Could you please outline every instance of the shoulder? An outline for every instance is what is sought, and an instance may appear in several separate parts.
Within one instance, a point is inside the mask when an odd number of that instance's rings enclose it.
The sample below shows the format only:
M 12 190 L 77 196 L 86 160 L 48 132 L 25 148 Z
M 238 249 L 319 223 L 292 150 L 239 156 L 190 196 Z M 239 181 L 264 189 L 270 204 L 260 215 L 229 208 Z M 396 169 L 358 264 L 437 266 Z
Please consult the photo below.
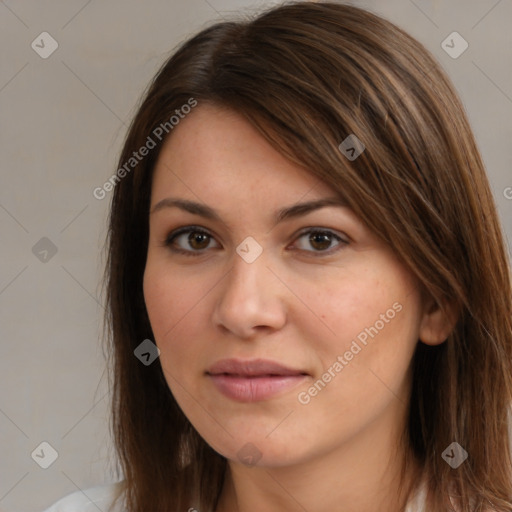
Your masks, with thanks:
M 94 487 L 75 492 L 64 497 L 49 507 L 43 512 L 97 512 L 99 509 L 105 512 L 109 512 L 109 508 L 120 491 L 122 487 L 122 482 L 118 482 Z M 124 512 L 122 505 L 122 497 L 116 503 L 116 507 L 110 512 Z

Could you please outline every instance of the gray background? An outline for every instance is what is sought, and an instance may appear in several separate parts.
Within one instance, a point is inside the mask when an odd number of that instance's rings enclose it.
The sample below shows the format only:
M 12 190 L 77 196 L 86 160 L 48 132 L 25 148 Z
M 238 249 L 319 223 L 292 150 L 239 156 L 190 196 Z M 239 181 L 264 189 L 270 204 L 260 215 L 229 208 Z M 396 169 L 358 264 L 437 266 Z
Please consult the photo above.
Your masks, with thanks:
M 236 0 L 66 1 L 7 1 L 0 2 L 0 93 L 2 162 L 0 196 L 1 261 L 0 280 L 0 324 L 2 355 L 0 359 L 0 511 L 39 511 L 69 492 L 112 481 L 112 448 L 107 425 L 109 395 L 100 339 L 103 314 L 101 280 L 107 211 L 111 194 L 97 201 L 91 193 L 112 175 L 127 126 L 145 86 L 176 44 L 215 20 L 233 15 L 236 11 L 252 12 L 271 2 Z M 512 102 L 511 41 L 512 2 L 508 0 L 364 0 L 351 3 L 368 8 L 401 26 L 430 49 L 453 80 L 466 107 L 480 147 L 508 238 L 512 232 Z M 453 30 L 460 33 L 470 46 L 459 58 L 451 58 L 440 44 Z M 41 468 L 30 455 L 45 440 L 58 451 L 58 457 L 48 469 Z M 30 46 L 46 30 L 60 45 L 51 56 L 44 60 Z M 43 238 L 51 240 L 58 252 L 45 254 L 32 249 Z

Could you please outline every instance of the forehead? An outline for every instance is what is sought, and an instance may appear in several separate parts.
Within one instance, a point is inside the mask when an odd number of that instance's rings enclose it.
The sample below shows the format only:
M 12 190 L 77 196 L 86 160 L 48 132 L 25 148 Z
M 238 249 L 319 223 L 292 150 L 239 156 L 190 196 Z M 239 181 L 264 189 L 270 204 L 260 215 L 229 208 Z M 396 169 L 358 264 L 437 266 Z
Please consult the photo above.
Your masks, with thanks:
M 288 160 L 282 155 L 240 114 L 234 111 L 208 104 L 201 104 L 176 126 L 164 144 L 154 170 L 152 197 L 152 204 L 170 194 L 181 194 L 189 198 L 218 196 L 236 202 L 237 198 L 252 196 L 259 196 L 267 201 L 280 197 L 285 201 L 297 201 L 304 195 L 311 199 L 333 194 L 333 190 L 306 169 Z

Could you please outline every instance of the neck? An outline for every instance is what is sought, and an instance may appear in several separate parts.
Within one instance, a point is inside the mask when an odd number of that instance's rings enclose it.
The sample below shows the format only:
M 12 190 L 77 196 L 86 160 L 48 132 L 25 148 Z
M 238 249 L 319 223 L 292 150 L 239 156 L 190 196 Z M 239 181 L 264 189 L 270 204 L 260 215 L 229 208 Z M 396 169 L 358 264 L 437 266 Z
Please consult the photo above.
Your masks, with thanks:
M 400 441 L 401 435 L 392 429 L 383 429 L 382 422 L 377 422 L 336 448 L 292 466 L 280 467 L 247 467 L 234 461 L 229 462 L 224 485 L 216 512 L 254 512 L 264 510 L 268 512 L 307 510 L 326 512 L 334 510 L 346 512 L 396 512 L 405 510 L 407 495 L 417 476 L 419 467 L 413 462 L 405 464 L 412 459 Z

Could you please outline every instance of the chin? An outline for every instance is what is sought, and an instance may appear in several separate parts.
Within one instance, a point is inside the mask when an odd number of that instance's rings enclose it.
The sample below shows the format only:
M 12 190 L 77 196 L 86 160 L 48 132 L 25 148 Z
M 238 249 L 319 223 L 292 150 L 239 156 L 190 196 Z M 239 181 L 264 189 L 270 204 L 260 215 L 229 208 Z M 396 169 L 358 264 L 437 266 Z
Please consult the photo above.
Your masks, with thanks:
M 238 434 L 235 438 L 230 438 L 217 445 L 210 444 L 215 451 L 232 462 L 250 467 L 284 467 L 297 464 L 308 458 L 307 451 L 303 445 L 288 436 L 286 441 L 277 438 L 273 440 L 267 437 L 269 430 L 265 428 L 265 433 L 258 436 L 246 436 Z M 314 455 L 310 452 L 309 456 Z

